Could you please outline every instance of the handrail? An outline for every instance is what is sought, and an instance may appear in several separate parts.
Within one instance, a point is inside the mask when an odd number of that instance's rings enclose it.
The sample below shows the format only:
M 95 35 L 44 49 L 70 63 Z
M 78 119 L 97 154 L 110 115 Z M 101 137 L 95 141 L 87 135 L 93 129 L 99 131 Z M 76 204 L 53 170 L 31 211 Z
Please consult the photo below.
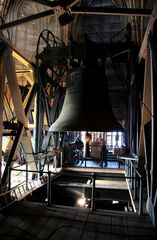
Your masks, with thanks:
M 138 157 L 134 158 L 135 157 L 128 157 L 122 156 L 118 158 L 123 159 L 128 162 L 126 163 L 128 167 L 128 168 L 126 172 L 131 178 L 131 190 L 133 190 L 133 196 L 136 201 L 137 195 L 137 188 L 136 184 L 137 186 L 136 179 L 137 181 L 136 175 L 138 176 L 139 180 L 139 209 L 138 211 L 139 215 L 142 215 L 143 211 L 143 180 L 142 176 L 137 169 L 134 163 L 139 161 Z M 133 177 L 134 175 L 135 177 L 135 178 Z
M 137 182 L 135 181 L 139 180 L 140 182 L 139 191 L 138 206 L 139 204 L 138 210 L 138 214 L 141 215 L 142 215 L 143 211 L 143 206 L 142 202 L 143 198 L 143 192 L 142 177 L 140 173 L 138 172 L 136 168 L 135 168 L 137 175 L 133 176 L 133 175 L 131 176 L 114 174 L 114 175 L 103 173 L 105 174 L 99 173 L 91 173 L 79 172 L 79 173 L 67 171 L 69 172 L 63 172 L 62 175 L 78 176 L 80 177 L 81 176 L 89 178 L 89 177 L 92 178 L 92 183 L 91 188 L 92 186 L 91 204 L 91 209 L 94 210 L 95 206 L 94 202 L 95 194 L 95 183 L 96 179 L 113 178 L 119 178 L 128 180 Z
M 27 183 L 24 181 L 19 184 L 8 191 L 1 194 L 0 195 L 0 210 L 2 210 L 16 202 L 21 200 L 31 193 L 31 192 L 35 190 L 46 183 L 47 180 L 43 176 L 38 179 L 37 178 Z
M 133 161 L 138 161 L 138 158 L 130 157 L 122 156 L 118 156 L 119 159 L 121 159 Z
M 114 178 L 129 179 L 133 178 L 135 177 L 131 177 L 123 175 L 118 175 L 117 173 L 117 176 L 114 172 L 114 175 L 103 173 L 85 173 L 81 172 L 77 173 L 71 172 L 70 171 L 66 173 L 64 172 L 63 171 L 62 175 L 66 175 L 70 176 L 69 175 L 71 176 L 80 177 L 80 175 L 86 178 L 93 177 L 93 174 L 97 179 L 108 178 Z
M 0 194 L 0 211 L 6 208 L 14 203 L 18 201 L 20 201 L 33 192 L 33 191 L 46 184 L 48 184 L 48 188 L 50 189 L 51 179 L 51 174 L 53 174 L 53 179 L 59 176 L 60 174 L 56 172 L 53 172 L 53 173 L 49 171 L 50 172 L 42 172 L 46 174 L 39 177 L 37 177 L 34 180 L 24 181 L 12 188 L 8 191 L 4 192 L 5 193 Z M 16 171 L 39 173 L 38 174 L 37 176 L 41 173 L 40 171 L 27 170 L 21 169 L 10 169 Z M 49 202 L 50 202 L 49 199 L 51 199 L 50 193 L 48 191 L 48 195 L 47 197 Z M 9 184 L 10 186 L 10 183 Z
M 42 173 L 47 175 L 43 175 L 39 178 L 38 176 L 35 180 L 34 180 L 26 182 L 17 187 L 15 187 L 9 191 L 5 193 L 0 195 L 0 198 L 3 194 L 6 202 L 7 198 L 12 197 L 15 203 L 15 201 L 19 201 L 23 198 L 25 197 L 39 187 L 47 183 L 47 194 L 48 204 L 50 207 L 52 203 L 51 198 L 51 181 L 61 175 L 76 176 L 90 177 L 92 180 L 92 185 L 89 186 L 92 188 L 91 199 L 91 209 L 94 210 L 95 206 L 95 183 L 96 179 L 105 178 L 114 178 L 129 179 L 136 182 L 139 178 L 140 182 L 139 193 L 139 209 L 138 214 L 141 215 L 142 213 L 143 207 L 142 202 L 143 194 L 142 177 L 135 167 L 134 169 L 133 167 L 134 171 L 136 170 L 137 175 L 120 175 L 116 174 L 112 175 L 112 174 L 98 173 L 94 173 L 94 172 L 90 173 L 80 172 L 82 173 L 70 172 L 60 172 L 60 173 L 48 171 L 50 172 L 47 172 L 43 171 Z M 41 172 L 39 171 L 28 170 L 20 169 L 12 169 L 12 170 L 25 172 L 29 172 L 38 173 L 37 177 Z M 39 179 L 44 177 L 43 182 Z M 11 201 L 10 200 L 9 205 L 13 202 Z M 2 206 L 0 206 L 0 209 L 2 209 Z M 131 162 L 131 161 L 132 160 L 128 161 Z

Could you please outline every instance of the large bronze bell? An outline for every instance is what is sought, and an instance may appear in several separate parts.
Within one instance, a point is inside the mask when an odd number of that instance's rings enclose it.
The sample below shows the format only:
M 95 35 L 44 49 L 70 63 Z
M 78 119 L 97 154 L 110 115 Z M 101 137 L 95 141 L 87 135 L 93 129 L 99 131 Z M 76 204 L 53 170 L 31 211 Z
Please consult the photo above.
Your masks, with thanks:
M 64 102 L 61 113 L 58 118 L 51 126 L 49 130 L 50 131 L 101 131 L 105 132 L 110 131 L 123 131 L 122 127 L 115 118 L 112 110 L 108 93 L 108 89 L 104 71 L 103 67 L 98 66 L 93 68 L 89 67 L 84 67 L 77 69 L 71 73 L 70 73 L 69 77 L 69 81 Z

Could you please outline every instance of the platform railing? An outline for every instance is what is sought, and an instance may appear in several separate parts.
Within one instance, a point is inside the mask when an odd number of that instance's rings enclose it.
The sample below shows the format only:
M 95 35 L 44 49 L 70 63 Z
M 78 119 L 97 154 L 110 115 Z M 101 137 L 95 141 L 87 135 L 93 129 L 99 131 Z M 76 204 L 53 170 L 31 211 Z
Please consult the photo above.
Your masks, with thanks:
M 89 179 L 90 177 L 91 181 L 91 185 L 87 186 L 92 188 L 91 191 L 91 209 L 94 210 L 95 210 L 95 202 L 96 188 L 97 188 L 96 184 L 96 180 L 101 179 L 105 180 L 106 179 L 123 179 L 127 181 L 139 181 L 140 184 L 139 185 L 138 196 L 135 197 L 137 197 L 138 207 L 137 211 L 139 215 L 142 215 L 143 213 L 143 203 L 142 205 L 143 199 L 143 190 L 142 179 L 141 175 L 140 175 L 137 170 L 137 175 L 135 176 L 131 176 L 124 174 L 113 174 L 113 175 L 105 173 L 96 173 L 78 172 L 80 173 L 72 172 L 62 173 L 62 175 L 67 175 L 73 177 L 81 177 L 81 176 Z
M 7 192 L 1 194 L 0 197 L 0 203 L 1 201 L 0 209 L 2 209 L 7 206 L 8 206 L 14 202 L 19 201 L 24 198 L 38 188 L 45 184 L 47 184 L 47 202 L 50 207 L 52 203 L 52 195 L 51 190 L 52 192 L 51 185 L 52 181 L 61 175 L 67 175 L 72 177 L 75 176 L 90 178 L 92 183 L 88 186 L 92 188 L 91 195 L 91 209 L 94 210 L 95 208 L 95 202 L 96 184 L 96 180 L 99 179 L 106 179 L 110 178 L 117 179 L 123 179 L 128 180 L 131 184 L 131 186 L 136 187 L 134 198 L 136 197 L 138 202 L 138 214 L 142 216 L 143 210 L 143 190 L 142 177 L 132 162 L 132 159 L 124 158 L 126 159 L 124 160 L 129 162 L 125 164 L 127 166 L 127 170 L 125 175 L 112 175 L 104 173 L 94 173 L 80 172 L 82 173 L 70 172 L 66 173 L 64 172 L 60 172 L 60 173 L 48 171 L 49 172 L 42 172 L 42 176 L 38 177 L 41 173 L 40 171 L 36 171 L 16 169 L 12 169 L 12 171 L 22 171 L 28 173 L 34 173 L 37 177 L 33 180 L 25 182 L 24 182 L 11 189 Z M 137 192 L 137 190 L 137 182 L 139 182 L 139 187 Z M 131 171 L 130 169 L 131 166 Z
M 139 206 L 138 211 L 140 215 L 143 213 L 143 180 L 142 176 L 139 172 L 137 168 L 138 158 L 136 157 L 134 157 L 120 156 L 119 159 L 125 161 L 125 174 L 128 178 L 129 177 L 128 183 L 130 190 L 130 192 L 132 196 L 132 200 L 135 201 L 139 199 Z
M 13 171 L 25 172 L 26 174 L 29 173 L 33 173 L 35 174 L 35 178 L 32 180 L 30 180 L 24 181 L 7 191 L 3 192 L 5 193 L 0 194 L 0 210 L 2 210 L 5 208 L 18 201 L 20 201 L 25 198 L 29 195 L 35 190 L 46 184 L 47 184 L 47 195 L 48 203 L 50 206 L 51 198 L 51 180 L 59 175 L 59 173 L 55 172 L 49 172 L 51 171 L 41 173 L 44 175 L 40 176 L 41 172 L 39 171 L 34 171 L 23 169 L 10 169 L 10 172 Z M 9 185 L 11 185 L 10 182 Z

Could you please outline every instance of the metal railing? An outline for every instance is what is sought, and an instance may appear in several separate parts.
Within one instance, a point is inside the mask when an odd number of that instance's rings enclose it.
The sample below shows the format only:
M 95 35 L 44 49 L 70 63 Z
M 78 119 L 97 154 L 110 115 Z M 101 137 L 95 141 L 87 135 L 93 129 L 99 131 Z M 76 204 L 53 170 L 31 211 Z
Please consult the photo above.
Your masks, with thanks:
M 47 172 L 41 172 L 44 174 L 41 176 L 38 175 L 42 173 L 39 171 L 34 171 L 22 169 L 10 169 L 10 171 L 14 171 L 25 172 L 27 176 L 27 173 L 34 173 L 36 177 L 32 180 L 28 180 L 24 181 L 7 191 L 1 194 L 0 195 L 0 210 L 2 210 L 5 208 L 18 201 L 20 201 L 29 195 L 35 190 L 46 184 L 47 184 L 47 193 L 48 205 L 50 205 L 51 199 L 51 180 L 61 174 L 57 173 Z
M 13 171 L 19 171 L 28 173 L 32 173 L 36 174 L 36 178 L 33 180 L 29 181 L 25 181 L 22 183 L 11 189 L 7 192 L 1 194 L 0 197 L 0 209 L 2 209 L 8 206 L 14 202 L 19 201 L 24 198 L 38 188 L 45 184 L 47 184 L 47 195 L 48 205 L 50 206 L 52 203 L 51 182 L 55 179 L 61 175 L 67 175 L 72 177 L 75 176 L 75 177 L 80 176 L 88 178 L 92 179 L 91 180 L 91 184 L 87 186 L 92 188 L 91 193 L 91 209 L 94 210 L 95 208 L 95 200 L 96 184 L 96 180 L 99 179 L 105 179 L 109 178 L 116 179 L 123 179 L 128 180 L 133 191 L 133 199 L 136 199 L 138 202 L 138 214 L 142 216 L 143 210 L 143 190 L 142 177 L 136 168 L 132 161 L 137 161 L 137 159 L 133 158 L 121 157 L 121 159 L 124 159 L 126 168 L 125 175 L 120 175 L 116 174 L 112 175 L 110 174 L 94 173 L 78 172 L 80 173 L 68 172 L 67 173 L 61 172 L 60 173 L 48 171 L 49 172 L 42 172 L 43 175 L 39 177 L 41 173 L 40 171 L 36 171 L 17 169 L 10 169 Z
M 143 193 L 142 178 L 140 174 L 139 174 L 137 170 L 137 175 L 136 176 L 122 175 L 116 174 L 110 175 L 112 174 L 93 173 L 89 173 L 81 172 L 77 173 L 72 172 L 62 173 L 62 175 L 67 175 L 73 177 L 81 177 L 81 176 L 86 178 L 90 178 L 91 180 L 91 185 L 87 186 L 92 188 L 91 193 L 91 209 L 94 210 L 95 210 L 95 202 L 96 188 L 97 188 L 96 184 L 96 180 L 101 179 L 122 179 L 130 181 L 138 181 L 140 182 L 139 187 L 138 196 L 136 193 L 136 198 L 138 201 L 138 214 L 141 215 L 143 214 L 143 203 L 142 205 L 143 197 Z
M 137 201 L 139 202 L 138 207 L 138 212 L 140 216 L 143 212 L 143 180 L 142 176 L 137 169 L 138 158 L 136 157 L 128 157 L 122 156 L 118 158 L 124 160 L 125 160 L 125 174 L 129 179 L 128 184 L 130 189 L 130 193 L 132 197 L 132 201 Z

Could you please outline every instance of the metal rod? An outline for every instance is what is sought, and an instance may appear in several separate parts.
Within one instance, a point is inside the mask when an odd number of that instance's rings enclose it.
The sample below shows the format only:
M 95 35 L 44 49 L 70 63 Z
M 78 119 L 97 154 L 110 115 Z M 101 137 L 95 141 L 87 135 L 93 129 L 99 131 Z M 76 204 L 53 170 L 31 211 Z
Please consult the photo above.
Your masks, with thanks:
M 48 206 L 51 206 L 52 203 L 51 198 L 51 171 L 48 172 L 48 177 L 47 190 L 47 194 Z
M 45 17 L 52 15 L 54 15 L 54 11 L 52 10 L 46 10 L 48 11 L 40 12 L 40 13 L 25 17 L 25 18 L 18 19 L 14 21 L 7 23 L 1 25 L 0 27 L 0 31 L 2 31 L 6 29 L 20 25 L 25 23 L 30 22 L 34 20 L 36 20 L 40 18 Z
M 133 191 L 134 199 L 135 201 L 137 196 L 135 195 L 137 195 L 136 192 L 136 186 L 137 188 L 136 183 L 136 171 L 134 169 L 133 174 L 134 179 L 133 182 Z
M 140 182 L 139 193 L 139 209 L 138 214 L 141 215 L 143 214 L 143 187 L 142 178 L 140 178 Z
M 132 179 L 130 178 L 134 179 L 134 177 L 127 176 L 121 175 L 123 176 L 117 175 L 102 174 L 88 173 L 83 173 L 79 172 L 79 174 L 75 173 L 66 172 L 68 173 L 66 173 L 64 172 L 59 174 L 65 175 L 76 176 L 83 176 L 89 178 L 87 177 L 92 177 L 93 175 L 94 174 L 97 179 L 106 178 L 112 178 L 110 177 L 114 178 L 127 179 Z M 24 172 L 28 170 L 23 169 L 17 169 L 11 168 L 11 170 L 16 171 Z M 34 173 L 40 173 L 40 171 L 32 170 L 29 170 L 27 171 L 31 173 L 31 172 Z M 46 171 L 42 171 L 42 173 L 44 173 L 48 174 L 48 172 Z M 57 175 L 58 173 L 59 172 L 52 172 L 52 173 Z
M 126 8 L 116 8 L 98 7 L 86 7 L 74 6 L 70 8 L 72 9 L 71 10 L 72 14 L 86 14 L 103 15 L 112 15 L 129 16 L 141 16 L 150 17 L 152 13 L 152 9 L 144 9 Z
M 63 153 L 61 151 L 60 156 L 60 168 L 64 167 L 63 166 Z
M 92 176 L 92 189 L 91 202 L 91 210 L 94 211 L 95 209 L 95 181 L 96 177 L 94 173 Z
M 131 166 L 131 162 L 129 160 L 128 162 L 128 176 L 131 177 Z M 131 180 L 131 179 L 130 177 L 130 182 Z
M 8 169 L 8 192 L 11 188 L 11 170 L 9 166 Z
M 17 169 L 11 168 L 12 171 L 14 171 L 27 172 L 25 171 L 32 173 L 40 173 L 41 171 L 33 170 Z M 41 172 L 44 173 L 48 174 L 48 172 L 47 171 L 43 171 Z M 57 174 L 59 173 L 53 172 L 51 173 L 56 174 Z
M 26 161 L 26 190 L 28 190 L 28 163 Z
M 128 157 L 124 157 L 126 156 L 122 157 L 119 156 L 119 159 L 125 160 L 134 161 L 138 162 L 139 159 L 138 158 Z
M 133 169 L 134 171 L 132 164 L 131 165 L 131 177 L 132 177 L 134 176 L 134 172 Z M 133 179 L 131 178 L 131 186 L 132 190 L 134 186 L 133 183 Z
M 138 61 L 140 62 L 142 57 L 143 57 L 145 51 L 147 46 L 148 37 L 153 27 L 154 23 L 156 19 L 157 6 L 157 2 L 155 2 L 153 10 L 150 17 L 149 21 L 147 25 L 147 27 L 145 31 L 145 32 L 141 46 L 138 57 Z
M 37 103 L 36 116 L 35 137 L 36 141 L 35 142 L 35 151 L 36 153 L 40 152 L 40 148 L 41 148 L 40 144 L 41 140 L 41 130 L 43 126 L 43 112 L 42 107 L 43 109 L 42 102 L 42 88 L 40 84 L 38 84 L 37 91 Z

